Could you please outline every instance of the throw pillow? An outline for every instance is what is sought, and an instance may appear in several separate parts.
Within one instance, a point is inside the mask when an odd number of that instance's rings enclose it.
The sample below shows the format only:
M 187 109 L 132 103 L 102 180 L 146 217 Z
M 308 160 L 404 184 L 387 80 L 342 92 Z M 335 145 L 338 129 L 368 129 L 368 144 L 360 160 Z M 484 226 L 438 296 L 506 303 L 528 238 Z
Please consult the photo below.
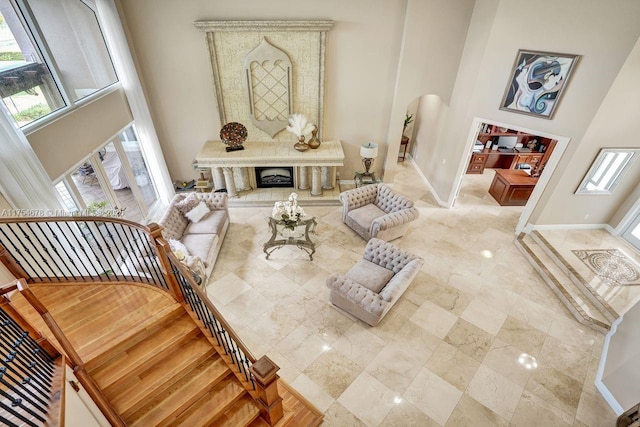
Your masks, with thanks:
M 210 212 L 209 208 L 203 200 L 197 206 L 192 209 L 187 213 L 185 215 L 192 223 L 196 223 L 200 221 L 204 216 Z
M 175 207 L 184 215 L 185 215 L 194 208 L 200 203 L 200 199 L 197 197 L 196 193 L 190 193 L 189 195 L 180 201 L 175 203 Z
M 184 244 L 178 240 L 173 239 L 169 239 L 168 241 L 171 249 L 174 254 L 178 259 L 178 260 L 182 260 L 189 256 L 190 256 L 188 250 Z

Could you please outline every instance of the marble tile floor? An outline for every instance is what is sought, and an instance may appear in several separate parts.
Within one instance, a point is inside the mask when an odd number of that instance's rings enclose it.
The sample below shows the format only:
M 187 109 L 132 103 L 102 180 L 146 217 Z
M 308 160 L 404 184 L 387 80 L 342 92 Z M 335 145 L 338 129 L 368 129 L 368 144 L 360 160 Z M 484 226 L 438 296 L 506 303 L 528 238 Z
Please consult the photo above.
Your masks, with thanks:
M 325 278 L 333 272 L 346 272 L 362 255 L 366 242 L 342 223 L 340 206 L 302 206 L 319 220 L 316 237 L 319 243 L 313 262 L 308 260 L 304 252 L 290 245 L 275 251 L 267 261 L 261 247 L 268 237 L 266 220 L 270 207 L 230 208 L 231 224 L 206 292 L 256 357 L 266 354 L 280 366 L 280 375 L 325 413 L 325 426 L 612 426 L 617 418 L 593 385 L 604 336 L 577 323 L 513 244 L 515 226 L 522 207 L 500 207 L 487 192 L 493 171 L 466 176 L 455 209 L 439 208 L 409 162 L 401 163 L 394 184 L 396 190 L 416 200 L 422 216 L 410 226 L 408 233 L 394 243 L 425 258 L 425 265 L 403 296 L 378 326 L 372 328 L 329 304 Z M 525 368 L 531 357 L 536 357 L 537 368 Z

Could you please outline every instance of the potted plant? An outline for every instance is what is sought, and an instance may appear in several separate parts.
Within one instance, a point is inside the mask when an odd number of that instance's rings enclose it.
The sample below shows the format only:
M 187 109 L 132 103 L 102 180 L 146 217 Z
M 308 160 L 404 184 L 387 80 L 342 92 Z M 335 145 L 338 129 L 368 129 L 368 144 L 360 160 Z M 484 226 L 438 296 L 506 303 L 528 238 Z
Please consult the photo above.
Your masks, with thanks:
M 403 132 L 403 137 L 405 132 L 408 125 L 413 122 L 413 114 L 406 114 L 404 121 Z

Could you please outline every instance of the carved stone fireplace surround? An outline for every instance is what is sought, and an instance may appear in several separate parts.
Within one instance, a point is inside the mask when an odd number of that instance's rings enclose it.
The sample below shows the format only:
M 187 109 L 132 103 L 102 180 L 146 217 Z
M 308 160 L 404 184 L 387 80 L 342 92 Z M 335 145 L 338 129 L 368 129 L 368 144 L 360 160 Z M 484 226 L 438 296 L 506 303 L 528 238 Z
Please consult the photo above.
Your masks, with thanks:
M 226 152 L 226 147 L 221 141 L 207 141 L 195 159 L 195 167 L 200 168 L 211 168 L 215 190 L 225 188 L 230 197 L 236 197 L 239 190 L 249 190 L 256 187 L 255 167 L 270 166 L 289 166 L 294 168 L 294 184 L 295 188 L 302 191 L 309 190 L 312 196 L 321 196 L 324 189 L 333 189 L 336 184 L 336 167 L 344 165 L 344 153 L 340 141 L 323 141 L 318 149 L 301 152 L 295 150 L 292 144 L 284 144 L 280 142 L 244 142 L 244 150 L 238 151 Z

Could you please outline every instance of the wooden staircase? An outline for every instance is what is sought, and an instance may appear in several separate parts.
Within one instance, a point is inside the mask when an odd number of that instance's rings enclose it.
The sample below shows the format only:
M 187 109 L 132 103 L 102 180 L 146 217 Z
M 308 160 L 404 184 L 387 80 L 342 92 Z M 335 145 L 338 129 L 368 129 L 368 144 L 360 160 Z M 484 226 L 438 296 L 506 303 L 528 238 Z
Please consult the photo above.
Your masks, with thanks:
M 118 284 L 114 285 L 35 285 L 31 288 L 41 301 L 46 305 L 82 358 L 88 373 L 103 391 L 109 401 L 129 426 L 247 426 L 259 421 L 260 407 L 184 309 L 161 291 L 144 286 Z M 131 310 L 129 304 L 137 303 L 137 310 Z

